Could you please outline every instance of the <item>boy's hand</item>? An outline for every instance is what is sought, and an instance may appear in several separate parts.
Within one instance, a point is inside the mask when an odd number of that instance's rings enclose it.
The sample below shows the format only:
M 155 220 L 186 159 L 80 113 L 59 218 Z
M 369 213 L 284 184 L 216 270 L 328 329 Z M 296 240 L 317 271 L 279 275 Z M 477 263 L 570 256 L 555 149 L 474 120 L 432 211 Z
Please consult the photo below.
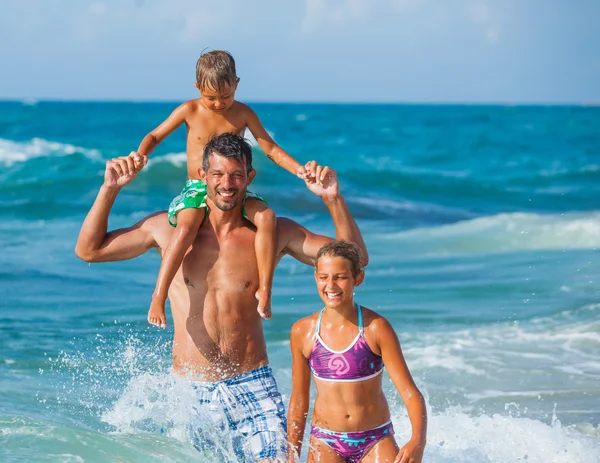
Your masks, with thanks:
M 104 178 L 104 186 L 111 188 L 117 187 L 120 188 L 127 185 L 132 182 L 145 164 L 144 160 L 130 155 L 111 159 L 112 160 L 107 161 Z
M 296 175 L 300 178 L 304 180 L 307 179 L 308 175 L 308 173 L 305 167 L 305 166 L 300 165 L 297 170 L 296 173 Z
M 139 168 L 138 172 L 146 165 L 148 161 L 148 157 L 142 155 L 135 151 L 131 151 L 129 155 L 134 161 L 134 164 Z

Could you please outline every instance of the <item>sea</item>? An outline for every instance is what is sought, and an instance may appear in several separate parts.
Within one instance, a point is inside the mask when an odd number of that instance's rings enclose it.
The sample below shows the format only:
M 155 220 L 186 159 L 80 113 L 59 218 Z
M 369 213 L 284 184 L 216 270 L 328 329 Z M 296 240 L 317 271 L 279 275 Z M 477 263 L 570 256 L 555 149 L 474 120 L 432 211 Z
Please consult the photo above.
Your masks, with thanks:
M 411 373 L 427 401 L 429 423 L 424 463 L 599 463 L 600 451 L 600 106 L 291 104 L 251 104 L 274 139 L 300 162 L 315 160 L 338 171 L 342 192 L 364 235 L 370 256 L 364 284 L 356 289 L 356 301 L 386 317 L 397 332 Z M 155 250 L 128 262 L 88 264 L 75 257 L 74 246 L 83 220 L 103 180 L 104 162 L 128 153 L 180 103 L 54 102 L 29 100 L 0 102 L 0 462 L 235 462 L 224 435 L 224 445 L 200 454 L 189 441 L 188 422 L 192 403 L 187 389 L 172 382 L 170 366 L 172 323 L 164 331 L 148 325 L 146 316 L 160 261 Z M 270 361 L 286 404 L 292 387 L 288 331 L 295 320 L 321 309 L 311 268 L 286 256 L 275 272 L 273 318 L 263 323 Z M 185 131 L 182 127 L 161 144 L 140 176 L 120 193 L 110 217 L 109 228 L 125 227 L 156 211 L 165 209 L 186 180 Z M 315 232 L 334 235 L 332 220 L 322 202 L 305 188 L 303 182 L 271 163 L 255 145 L 253 190 L 265 197 L 278 216 L 289 217 Z M 386 375 L 384 382 L 399 445 L 407 441 L 412 431 L 403 401 Z

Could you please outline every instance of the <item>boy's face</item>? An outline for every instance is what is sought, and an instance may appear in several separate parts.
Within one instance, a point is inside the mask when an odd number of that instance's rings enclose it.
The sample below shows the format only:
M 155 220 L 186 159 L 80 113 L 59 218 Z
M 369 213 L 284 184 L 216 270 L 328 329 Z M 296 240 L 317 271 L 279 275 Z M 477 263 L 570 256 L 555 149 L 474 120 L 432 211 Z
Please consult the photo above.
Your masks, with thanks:
M 235 94 L 237 87 L 237 81 L 235 86 L 233 87 L 226 83 L 222 90 L 217 90 L 207 87 L 200 89 L 204 106 L 208 109 L 218 114 L 224 114 L 233 105 Z

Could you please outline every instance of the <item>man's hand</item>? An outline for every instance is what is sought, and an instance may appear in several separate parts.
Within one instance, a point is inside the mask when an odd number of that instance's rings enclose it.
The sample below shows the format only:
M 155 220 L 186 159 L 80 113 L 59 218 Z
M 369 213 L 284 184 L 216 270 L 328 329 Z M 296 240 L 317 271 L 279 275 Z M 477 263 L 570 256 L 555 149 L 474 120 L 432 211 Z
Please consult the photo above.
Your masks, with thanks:
M 133 151 L 129 156 L 123 156 L 107 161 L 106 166 L 104 180 L 104 186 L 111 188 L 120 188 L 127 185 L 133 181 L 137 175 L 142 169 L 146 163 L 146 158 Z
M 315 161 L 309 161 L 305 166 L 307 174 L 307 178 L 305 178 L 306 185 L 309 190 L 324 200 L 336 198 L 339 194 L 339 184 L 337 174 L 333 169 L 326 166 L 321 166 Z

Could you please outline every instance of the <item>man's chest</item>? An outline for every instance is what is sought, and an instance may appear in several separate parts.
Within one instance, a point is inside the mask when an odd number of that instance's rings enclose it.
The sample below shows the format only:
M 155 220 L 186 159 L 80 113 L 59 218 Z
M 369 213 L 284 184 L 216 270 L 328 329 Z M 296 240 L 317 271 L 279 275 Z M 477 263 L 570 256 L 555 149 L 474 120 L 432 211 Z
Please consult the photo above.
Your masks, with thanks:
M 214 236 L 199 236 L 184 258 L 182 265 L 182 275 L 186 284 L 209 291 L 227 288 L 243 288 L 254 287 L 258 282 L 258 273 L 256 256 L 254 248 L 254 233 L 248 232 L 218 239 Z

